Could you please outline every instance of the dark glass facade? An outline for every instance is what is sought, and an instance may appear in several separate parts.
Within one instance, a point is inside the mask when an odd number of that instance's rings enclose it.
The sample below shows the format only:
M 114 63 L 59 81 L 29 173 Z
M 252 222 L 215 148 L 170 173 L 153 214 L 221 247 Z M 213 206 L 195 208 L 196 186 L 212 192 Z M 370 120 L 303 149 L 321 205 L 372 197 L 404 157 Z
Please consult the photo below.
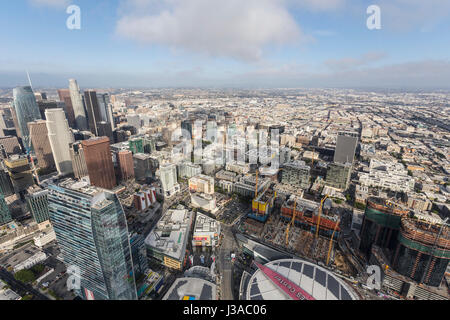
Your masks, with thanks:
M 17 119 L 17 123 L 19 127 L 24 146 L 27 152 L 32 151 L 32 147 L 29 135 L 28 122 L 32 122 L 41 119 L 41 115 L 37 104 L 36 99 L 31 87 L 28 86 L 24 87 L 18 87 L 13 90 L 14 102 L 14 106 Z
M 137 297 L 128 231 L 125 215 L 117 196 L 113 193 L 69 180 L 57 185 L 49 185 L 49 213 L 66 266 L 77 266 L 80 270 L 81 288 L 76 291 L 82 297 L 86 299 L 107 300 L 135 300 Z

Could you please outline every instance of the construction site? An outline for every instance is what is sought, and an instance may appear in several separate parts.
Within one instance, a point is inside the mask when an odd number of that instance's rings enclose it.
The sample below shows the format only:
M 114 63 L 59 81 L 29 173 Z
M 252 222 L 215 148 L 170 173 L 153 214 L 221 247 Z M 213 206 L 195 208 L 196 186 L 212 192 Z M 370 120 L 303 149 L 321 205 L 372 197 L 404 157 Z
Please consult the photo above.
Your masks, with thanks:
M 324 197 L 320 203 L 312 201 L 293 195 L 283 202 L 279 210 L 275 210 L 270 214 L 273 204 L 276 193 L 269 189 L 253 200 L 253 211 L 243 223 L 244 231 L 266 243 L 272 245 L 301 257 L 336 268 L 346 274 L 354 274 L 354 269 L 340 251 L 336 242 L 340 235 L 339 225 L 340 221 L 339 215 L 334 213 L 331 209 L 331 201 L 326 201 L 328 197 Z M 263 210 L 258 210 L 261 205 Z
M 252 213 L 248 217 L 253 219 L 261 222 L 266 222 L 269 216 L 272 211 L 274 204 L 274 200 L 276 197 L 276 192 L 271 189 L 272 188 L 268 188 L 254 198 L 252 201 Z

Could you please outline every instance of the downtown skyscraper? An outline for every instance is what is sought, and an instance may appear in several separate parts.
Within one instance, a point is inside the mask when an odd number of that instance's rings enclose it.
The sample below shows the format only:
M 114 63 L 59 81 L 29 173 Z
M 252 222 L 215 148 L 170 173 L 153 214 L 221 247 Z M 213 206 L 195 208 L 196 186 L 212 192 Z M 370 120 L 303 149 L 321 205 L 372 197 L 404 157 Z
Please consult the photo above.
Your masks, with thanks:
M 76 126 L 75 118 L 71 97 L 70 90 L 68 89 L 59 89 L 58 91 L 58 95 L 61 102 L 64 102 L 64 106 L 67 117 L 68 122 L 70 127 L 75 128 Z
M 106 137 L 98 137 L 87 140 L 83 140 L 81 143 L 91 184 L 98 187 L 108 189 L 110 190 L 117 186 L 116 179 L 110 146 L 110 140 Z
M 17 118 L 17 123 L 24 146 L 27 152 L 29 152 L 32 150 L 32 146 L 29 135 L 29 130 L 27 124 L 36 120 L 42 119 L 40 113 L 39 108 L 37 104 L 35 96 L 30 86 L 23 87 L 18 87 L 13 90 L 13 94 L 14 100 L 13 104 L 15 113 Z
M 52 171 L 56 168 L 53 154 L 48 135 L 47 125 L 45 120 L 37 120 L 39 121 L 29 122 L 28 125 L 30 135 L 30 139 L 32 143 L 38 162 L 39 168 L 43 170 L 47 173 Z
M 77 294 L 87 300 L 136 300 L 137 296 L 128 229 L 125 214 L 117 196 L 112 192 L 91 186 L 86 181 L 76 182 L 71 179 L 67 179 L 57 185 L 50 185 L 48 198 L 50 219 L 54 228 L 63 259 L 67 267 L 79 272 L 79 287 L 74 289 Z
M 56 109 L 49 109 L 45 111 L 47 121 L 46 126 L 47 124 L 48 135 L 57 170 L 59 174 L 64 175 L 73 173 L 72 160 L 70 154 L 69 145 L 74 142 L 74 138 L 72 132 L 71 132 L 63 109 L 58 108 Z
M 357 132 L 339 132 L 337 137 L 336 148 L 335 147 L 334 162 L 337 163 L 344 164 L 348 163 L 352 164 L 354 159 L 359 137 Z
M 94 135 L 98 135 L 97 128 L 97 122 L 98 122 L 102 121 L 102 117 L 100 109 L 99 102 L 97 98 L 97 94 L 95 91 L 89 90 L 84 92 L 84 96 L 86 105 L 86 109 L 88 113 L 88 121 L 89 129 Z
M 87 117 L 84 105 L 82 96 L 78 85 L 76 79 L 69 79 L 69 87 L 71 100 L 76 124 L 78 129 L 83 131 L 88 130 L 88 126 Z

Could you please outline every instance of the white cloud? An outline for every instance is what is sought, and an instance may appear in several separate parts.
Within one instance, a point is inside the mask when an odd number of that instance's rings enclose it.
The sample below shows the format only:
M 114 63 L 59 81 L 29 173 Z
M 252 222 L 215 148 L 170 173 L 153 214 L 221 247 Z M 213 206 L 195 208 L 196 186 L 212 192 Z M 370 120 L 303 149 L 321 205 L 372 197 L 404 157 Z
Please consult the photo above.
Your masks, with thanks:
M 45 6 L 57 8 L 64 8 L 68 6 L 72 1 L 70 0 L 29 0 L 30 3 L 37 6 Z
M 421 60 L 395 64 L 373 67 L 366 67 L 319 72 L 306 66 L 298 65 L 285 65 L 278 67 L 262 69 L 237 75 L 231 82 L 236 86 L 271 87 L 342 87 L 351 88 L 362 87 L 395 88 L 449 88 L 450 78 L 450 61 L 440 60 Z
M 325 11 L 334 10 L 342 7 L 346 4 L 346 0 L 290 0 L 290 2 L 294 5 L 312 10 L 313 11 Z
M 401 31 L 417 30 L 424 31 L 428 31 L 434 28 L 439 23 L 450 18 L 450 1 L 446 0 L 380 0 L 378 3 L 381 9 L 382 24 L 382 28 L 391 29 Z
M 260 59 L 266 46 L 271 45 L 277 45 L 294 44 L 306 39 L 303 35 L 295 20 L 288 11 L 284 0 L 165 0 L 161 1 L 149 0 L 132 0 L 126 2 L 121 8 L 123 14 L 117 24 L 116 33 L 122 36 L 146 44 L 164 45 L 177 50 L 181 49 L 217 57 L 230 57 L 241 60 L 252 61 Z
M 369 65 L 373 63 L 381 60 L 387 57 L 386 53 L 382 52 L 369 52 L 357 58 L 349 57 L 338 59 L 331 59 L 324 62 L 324 64 L 333 70 L 337 71 L 348 70 Z

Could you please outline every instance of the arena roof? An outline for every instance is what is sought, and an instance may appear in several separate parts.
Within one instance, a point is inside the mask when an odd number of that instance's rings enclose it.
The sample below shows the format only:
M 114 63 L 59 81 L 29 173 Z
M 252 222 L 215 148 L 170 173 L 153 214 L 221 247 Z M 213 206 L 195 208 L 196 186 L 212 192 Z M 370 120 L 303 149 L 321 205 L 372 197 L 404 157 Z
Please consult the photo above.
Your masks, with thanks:
M 358 297 L 351 287 L 338 277 L 329 271 L 321 267 L 307 261 L 298 259 L 280 259 L 268 263 L 258 269 L 250 278 L 245 295 L 247 300 L 283 300 L 296 299 L 293 294 L 288 293 L 286 286 L 291 292 L 296 294 L 299 300 L 303 299 L 310 300 L 358 300 Z M 268 268 L 267 272 L 263 272 Z

